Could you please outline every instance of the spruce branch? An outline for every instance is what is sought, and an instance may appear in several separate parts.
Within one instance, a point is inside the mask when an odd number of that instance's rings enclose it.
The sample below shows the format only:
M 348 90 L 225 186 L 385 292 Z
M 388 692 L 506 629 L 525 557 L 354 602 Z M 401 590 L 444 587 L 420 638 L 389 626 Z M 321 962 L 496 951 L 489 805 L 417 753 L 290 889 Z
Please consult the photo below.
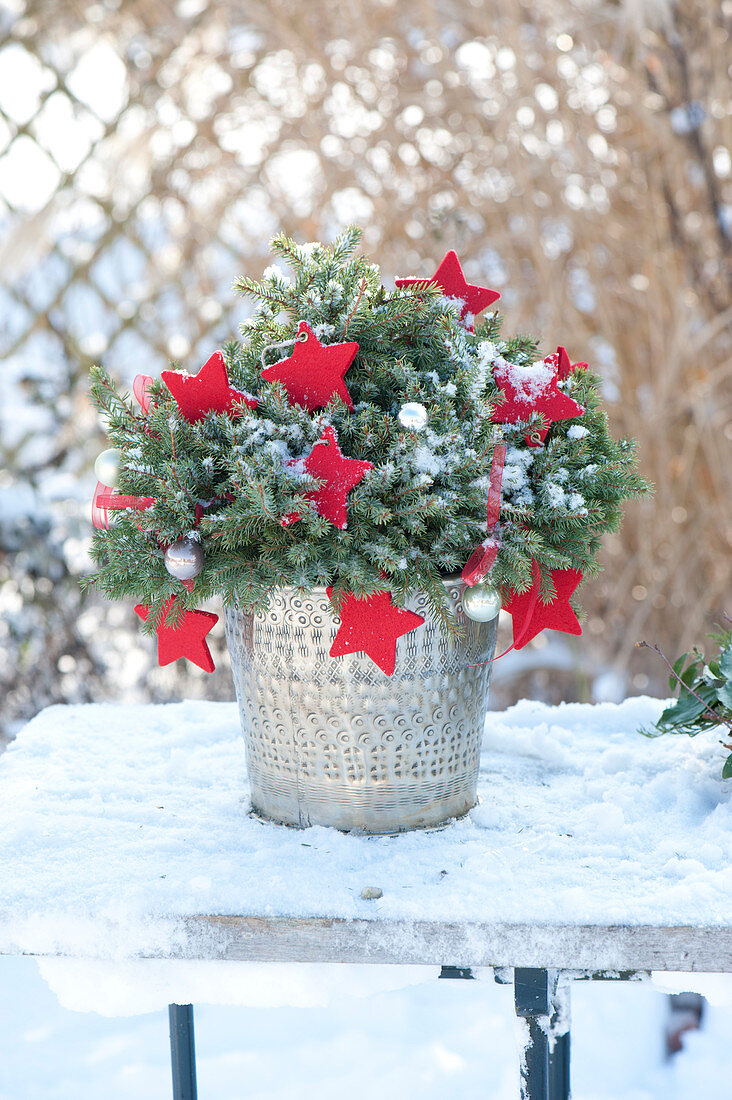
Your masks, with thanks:
M 366 279 L 362 278 L 359 284 L 358 295 L 352 308 L 345 320 L 342 332 L 342 334 L 345 338 L 351 320 L 357 310 L 368 284 Z

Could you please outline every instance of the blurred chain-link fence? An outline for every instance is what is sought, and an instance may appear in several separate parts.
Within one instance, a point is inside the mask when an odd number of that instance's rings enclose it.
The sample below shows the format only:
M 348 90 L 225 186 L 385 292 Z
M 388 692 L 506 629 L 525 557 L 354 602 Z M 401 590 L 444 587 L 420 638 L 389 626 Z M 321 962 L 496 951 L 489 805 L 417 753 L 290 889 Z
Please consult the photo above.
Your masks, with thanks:
M 657 484 L 653 501 L 629 508 L 623 532 L 606 540 L 604 577 L 585 589 L 586 635 L 573 649 L 553 642 L 495 668 L 500 703 L 522 693 L 601 698 L 663 688 L 661 670 L 632 647 L 643 636 L 674 653 L 707 634 L 730 608 L 732 386 L 731 0 L 588 2 L 423 2 L 333 6 L 315 3 L 118 0 L 96 3 L 0 0 L 0 570 L 3 644 L 0 665 L 8 730 L 49 701 L 232 695 L 221 644 L 216 675 L 154 667 L 149 640 L 140 638 L 131 608 L 111 607 L 77 589 L 86 561 L 91 464 L 104 442 L 87 401 L 87 367 L 98 360 L 128 384 L 137 372 L 156 374 L 172 358 L 195 372 L 218 343 L 236 333 L 246 309 L 230 290 L 237 273 L 261 274 L 270 236 L 280 228 L 303 240 L 330 238 L 352 220 L 365 226 L 365 246 L 386 274 L 431 273 L 447 247 L 458 249 L 468 276 L 501 289 L 506 329 L 538 332 L 547 351 L 561 343 L 603 375 L 614 430 L 640 439 L 642 471 Z

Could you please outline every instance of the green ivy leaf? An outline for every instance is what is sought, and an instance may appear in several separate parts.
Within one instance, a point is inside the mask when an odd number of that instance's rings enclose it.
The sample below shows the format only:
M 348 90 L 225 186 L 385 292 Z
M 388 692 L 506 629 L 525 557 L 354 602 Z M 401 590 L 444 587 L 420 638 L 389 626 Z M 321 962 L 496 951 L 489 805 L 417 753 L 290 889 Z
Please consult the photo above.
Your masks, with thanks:
M 728 681 L 716 689 L 717 700 L 724 706 L 731 710 L 732 710 L 732 681 Z
M 689 656 L 689 653 L 684 653 L 673 663 L 672 668 L 675 675 L 669 676 L 669 686 L 671 690 L 675 690 L 678 682 L 676 677 L 681 678 L 684 665 Z
M 705 710 L 706 706 L 712 705 L 716 700 L 716 692 L 706 684 L 698 690 L 699 699 L 689 692 L 684 691 L 676 703 L 664 711 L 659 719 L 659 725 L 680 725 L 689 723 L 700 716 Z
M 720 652 L 707 661 L 701 650 L 696 647 L 689 653 L 684 654 L 675 661 L 672 667 L 676 675 L 669 682 L 678 695 L 678 699 L 663 711 L 655 726 L 657 732 L 694 736 L 703 730 L 711 729 L 717 725 L 724 725 L 732 733 L 732 631 L 727 630 L 710 637 L 718 644 Z M 732 778 L 732 752 L 723 765 L 722 778 Z M 649 735 L 649 731 L 642 729 L 642 733 Z
M 719 662 L 720 675 L 732 681 L 732 644 L 731 644 L 721 651 Z
M 690 687 L 693 683 L 698 671 L 700 662 L 697 660 L 691 662 L 687 669 L 681 674 L 680 678 L 682 682 L 686 687 Z

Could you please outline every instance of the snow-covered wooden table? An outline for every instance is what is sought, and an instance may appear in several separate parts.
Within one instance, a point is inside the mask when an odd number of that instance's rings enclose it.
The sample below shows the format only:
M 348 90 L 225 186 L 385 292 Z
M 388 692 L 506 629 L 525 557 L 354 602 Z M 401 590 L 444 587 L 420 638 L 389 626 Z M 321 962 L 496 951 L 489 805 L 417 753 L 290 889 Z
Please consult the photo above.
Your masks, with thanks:
M 499 978 L 515 978 L 517 1012 L 526 1018 L 533 1042 L 523 1078 L 526 1096 L 563 1096 L 567 1093 L 568 1044 L 566 1033 L 566 985 L 559 972 L 732 971 L 732 784 L 719 778 L 723 753 L 714 732 L 695 738 L 644 739 L 637 731 L 656 717 L 662 704 L 642 697 L 619 705 L 547 707 L 530 701 L 489 717 L 481 766 L 480 803 L 469 816 L 442 829 L 387 837 L 354 836 L 325 829 L 292 830 L 264 822 L 249 813 L 243 750 L 235 705 L 191 702 L 172 706 L 84 706 L 48 708 L 29 724 L 0 760 L 0 952 L 96 960 L 156 959 L 435 965 L 454 975 L 476 967 L 497 967 Z M 171 1010 L 179 1076 L 193 1055 L 185 1031 L 191 1012 L 176 1006 Z M 178 1079 L 176 1097 L 193 1096 L 193 1074 Z M 367 901 L 363 888 L 378 888 L 384 895 Z M 185 982 L 169 999 L 183 1002 Z

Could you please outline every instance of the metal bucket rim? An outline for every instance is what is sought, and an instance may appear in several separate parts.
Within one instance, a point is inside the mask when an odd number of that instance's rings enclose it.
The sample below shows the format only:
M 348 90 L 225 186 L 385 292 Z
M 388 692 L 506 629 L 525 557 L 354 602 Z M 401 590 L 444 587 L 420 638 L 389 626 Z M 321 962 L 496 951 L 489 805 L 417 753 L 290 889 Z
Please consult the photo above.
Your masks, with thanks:
M 286 585 L 275 585 L 271 590 L 270 595 L 275 592 L 294 593 L 292 592 L 303 593 L 309 595 L 316 595 L 327 600 L 327 587 L 333 587 L 330 583 L 329 585 L 304 587 L 306 586 Z M 447 586 L 466 585 L 466 583 L 460 574 L 451 574 L 441 578 L 442 585 Z M 416 592 L 423 591 L 419 588 Z

